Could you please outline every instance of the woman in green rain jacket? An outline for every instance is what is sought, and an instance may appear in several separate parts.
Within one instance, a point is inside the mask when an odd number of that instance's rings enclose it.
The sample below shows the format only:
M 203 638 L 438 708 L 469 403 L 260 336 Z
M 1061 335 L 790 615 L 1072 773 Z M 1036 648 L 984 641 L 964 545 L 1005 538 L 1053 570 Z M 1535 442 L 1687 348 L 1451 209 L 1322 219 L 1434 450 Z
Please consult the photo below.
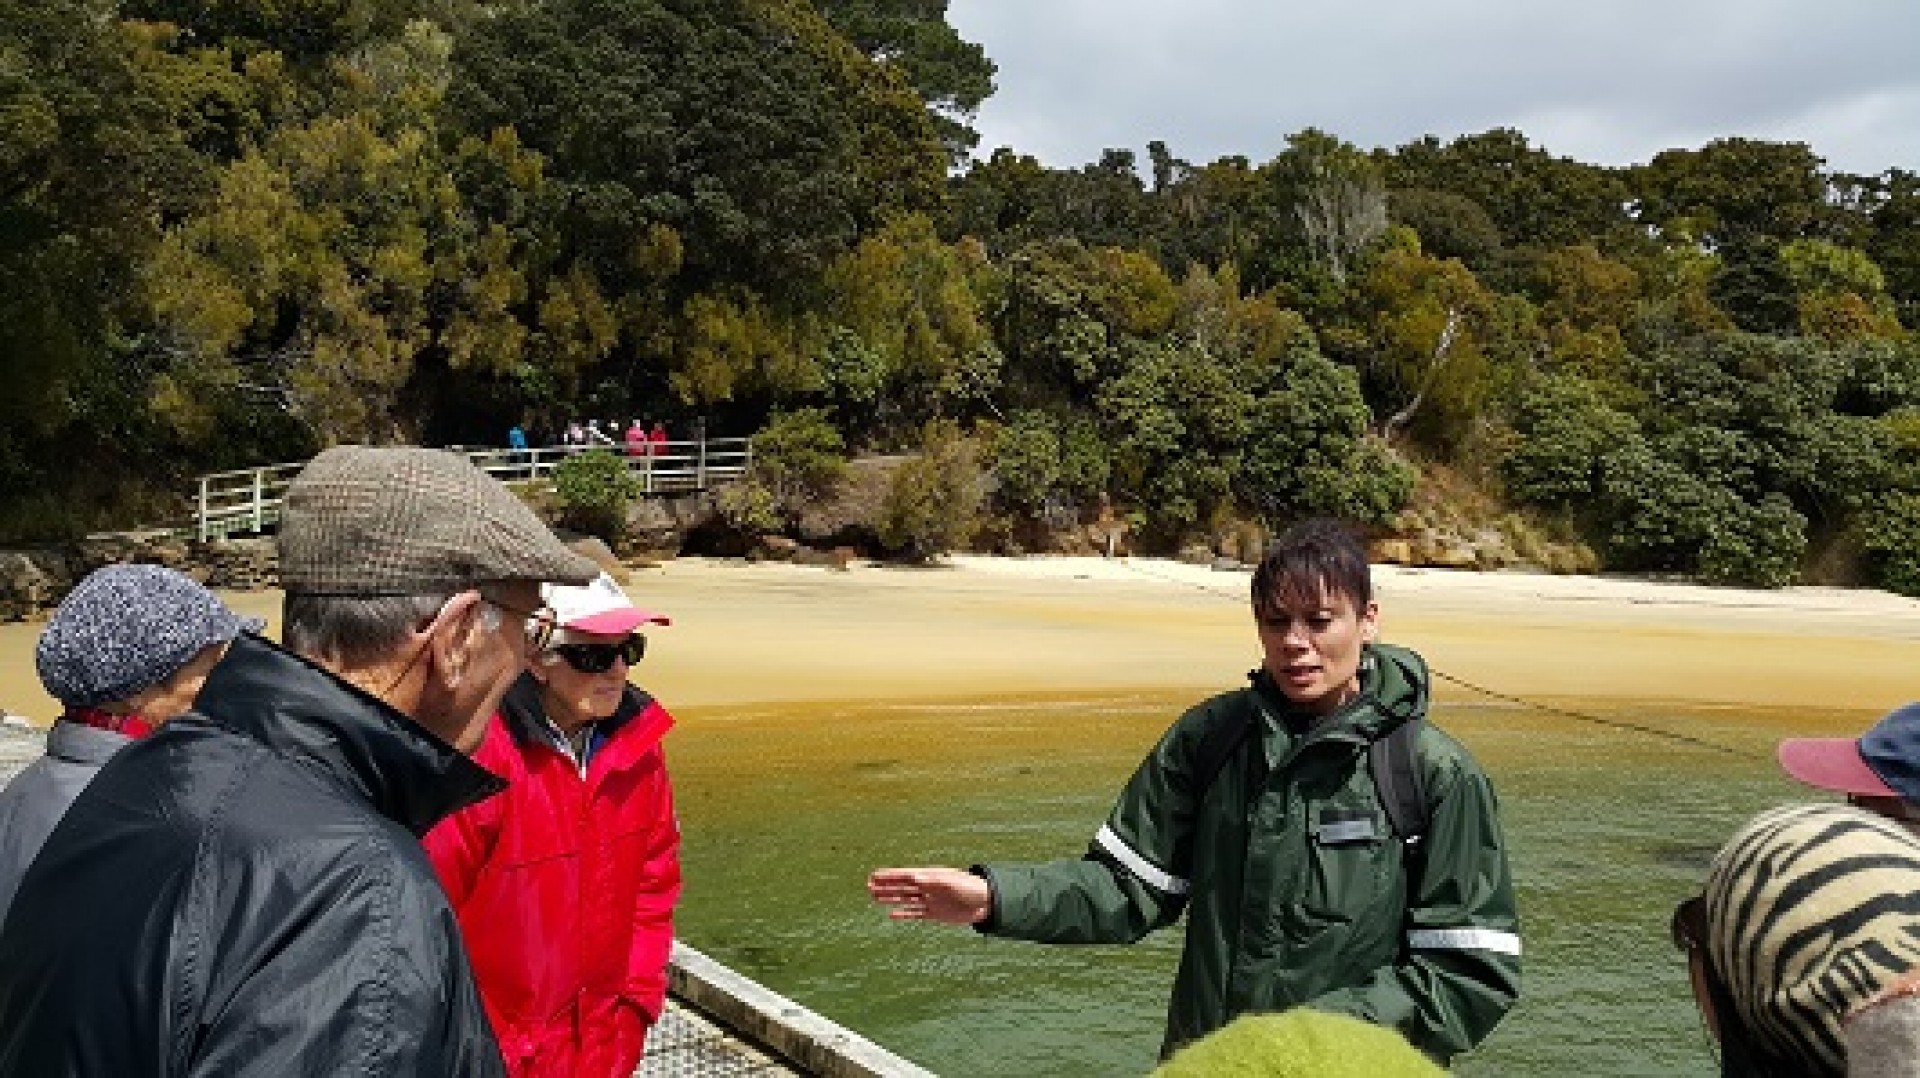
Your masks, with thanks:
M 897 917 L 969 924 L 988 934 L 1048 942 L 1129 943 L 1189 912 L 1190 922 L 1170 1005 L 1163 1055 L 1245 1013 L 1309 1006 L 1390 1026 L 1441 1063 L 1483 1041 L 1518 996 L 1520 943 L 1509 872 L 1493 788 L 1465 748 L 1424 720 L 1429 688 L 1426 667 L 1414 652 L 1375 643 L 1378 617 L 1364 551 L 1351 535 L 1329 521 L 1297 525 L 1269 550 L 1253 580 L 1253 606 L 1265 660 L 1249 686 L 1207 700 L 1181 716 L 1142 763 L 1083 858 L 1034 865 L 985 864 L 966 871 L 933 867 L 878 869 L 868 890 Z M 1382 793 L 1376 742 L 1411 722 L 1406 735 L 1424 820 L 1397 829 Z

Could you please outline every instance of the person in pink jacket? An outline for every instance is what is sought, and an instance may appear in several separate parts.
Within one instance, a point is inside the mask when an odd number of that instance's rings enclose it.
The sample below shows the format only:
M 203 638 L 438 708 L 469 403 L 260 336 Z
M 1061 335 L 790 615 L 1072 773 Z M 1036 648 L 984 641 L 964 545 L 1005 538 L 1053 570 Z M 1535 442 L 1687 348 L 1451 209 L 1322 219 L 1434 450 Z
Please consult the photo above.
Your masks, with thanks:
M 635 607 L 610 576 L 581 587 L 551 586 L 541 590 L 557 632 L 508 692 L 473 758 L 509 783 L 506 792 L 455 814 L 428 833 L 425 845 L 456 911 L 484 1001 L 512 1075 L 576 1078 L 627 1078 L 643 1054 L 646 1032 L 663 1010 L 673 912 L 680 892 L 679 835 L 661 740 L 674 721 L 661 705 L 627 678 L 646 650 L 641 627 L 669 619 Z

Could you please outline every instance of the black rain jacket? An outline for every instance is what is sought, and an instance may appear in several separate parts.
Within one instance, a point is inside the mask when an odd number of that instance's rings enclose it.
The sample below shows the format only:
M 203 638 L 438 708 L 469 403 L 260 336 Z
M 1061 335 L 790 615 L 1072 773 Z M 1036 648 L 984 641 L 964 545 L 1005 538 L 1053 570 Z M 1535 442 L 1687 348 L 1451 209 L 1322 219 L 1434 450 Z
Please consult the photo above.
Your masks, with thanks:
M 0 935 L 0 1076 L 333 1078 L 337 1076 L 504 1076 L 452 912 L 417 838 L 443 815 L 500 790 L 499 780 L 395 709 L 259 637 L 240 637 L 206 683 L 197 708 L 116 755 L 74 803 L 28 870 Z

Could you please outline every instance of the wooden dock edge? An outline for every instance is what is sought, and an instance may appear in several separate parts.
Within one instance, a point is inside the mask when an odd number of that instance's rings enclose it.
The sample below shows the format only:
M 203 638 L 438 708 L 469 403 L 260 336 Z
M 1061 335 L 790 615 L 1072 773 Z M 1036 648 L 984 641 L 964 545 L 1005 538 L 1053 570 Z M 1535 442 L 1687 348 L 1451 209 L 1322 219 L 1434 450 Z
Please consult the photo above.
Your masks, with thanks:
M 831 1078 L 935 1078 L 933 1073 L 891 1052 L 856 1033 L 738 973 L 683 942 L 675 940 L 667 969 L 670 994 L 678 1001 L 711 1019 L 730 1033 L 752 1041 L 806 1073 Z

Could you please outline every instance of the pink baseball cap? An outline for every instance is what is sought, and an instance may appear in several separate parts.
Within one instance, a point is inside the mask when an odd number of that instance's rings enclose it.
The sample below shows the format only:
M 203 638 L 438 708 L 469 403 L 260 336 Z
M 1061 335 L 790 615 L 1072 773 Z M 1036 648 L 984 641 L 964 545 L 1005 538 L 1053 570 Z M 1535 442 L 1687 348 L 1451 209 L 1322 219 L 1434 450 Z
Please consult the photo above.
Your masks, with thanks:
M 1777 758 L 1784 771 L 1794 779 L 1811 786 L 1840 793 L 1864 796 L 1898 796 L 1865 761 L 1855 739 L 1784 739 L 1777 748 Z
M 670 624 L 669 617 L 636 607 L 609 574 L 603 572 L 584 586 L 542 585 L 541 595 L 560 628 L 586 633 L 612 635 L 629 633 L 645 623 Z
M 1786 739 L 1776 750 L 1780 764 L 1790 776 L 1810 785 L 1850 795 L 1896 797 L 1920 804 L 1920 704 L 1907 704 L 1888 713 L 1857 739 Z

